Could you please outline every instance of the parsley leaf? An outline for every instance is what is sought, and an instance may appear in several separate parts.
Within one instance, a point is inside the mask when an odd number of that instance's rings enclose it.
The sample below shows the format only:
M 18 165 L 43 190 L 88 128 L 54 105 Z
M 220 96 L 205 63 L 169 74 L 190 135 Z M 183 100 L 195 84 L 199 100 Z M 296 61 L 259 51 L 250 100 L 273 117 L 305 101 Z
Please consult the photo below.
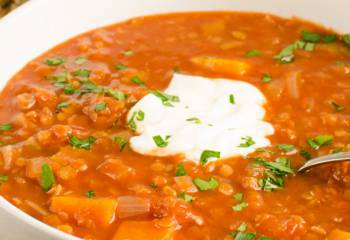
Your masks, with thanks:
M 45 163 L 45 164 L 42 165 L 41 170 L 40 180 L 40 184 L 43 190 L 47 192 L 48 191 L 50 190 L 55 183 L 55 178 L 52 169 L 50 165 Z
M 200 158 L 200 164 L 204 165 L 205 164 L 207 163 L 210 158 L 220 158 L 220 152 L 211 150 L 204 150 L 201 155 Z
M 167 135 L 164 140 L 160 135 L 155 135 L 157 136 L 153 136 L 153 139 L 155 143 L 158 147 L 163 148 L 168 146 L 169 142 L 167 140 L 172 136 Z
M 96 194 L 95 190 L 90 190 L 86 192 L 85 195 L 87 198 L 93 198 L 97 195 Z
M 312 149 L 316 150 L 323 146 L 327 145 L 332 144 L 333 140 L 333 137 L 330 135 L 319 135 L 314 138 L 311 138 L 307 139 L 307 142 Z
M 69 107 L 69 102 L 63 102 L 59 103 L 56 107 L 57 109 L 61 110 L 61 109 Z
M 65 61 L 65 59 L 60 57 L 57 57 L 53 58 L 49 58 L 45 60 L 45 63 L 49 66 L 57 66 L 63 64 Z
M 213 190 L 215 190 L 219 185 L 218 181 L 215 178 L 211 177 L 207 180 L 200 178 L 199 179 L 198 177 L 194 179 L 193 182 L 197 187 L 200 191 Z
M 115 66 L 115 69 L 119 70 L 123 70 L 128 68 L 129 67 L 123 64 L 119 64 Z
M 0 131 L 8 131 L 13 129 L 13 128 L 12 124 L 6 123 L 8 124 L 0 124 Z
M 97 112 L 105 110 L 107 107 L 107 103 L 103 102 L 99 103 L 98 102 L 95 106 L 95 111 Z
M 119 145 L 119 149 L 121 153 L 129 143 L 128 141 L 121 137 L 114 137 L 114 141 Z
M 68 134 L 69 142 L 72 147 L 73 145 L 73 148 L 80 149 L 90 150 L 92 145 L 96 140 L 96 138 L 92 136 L 90 136 L 86 139 L 80 139 L 75 136 L 71 134 Z
M 331 104 L 332 106 L 335 110 L 337 112 L 344 110 L 346 108 L 344 106 L 339 104 L 334 101 L 331 101 Z
M 348 45 L 350 45 L 350 33 L 348 34 L 343 35 L 343 41 Z
M 295 150 L 295 146 L 290 144 L 278 144 L 276 145 L 277 147 L 278 148 L 284 152 L 287 153 L 292 151 Z
M 244 194 L 242 193 L 237 193 L 233 195 L 233 198 L 237 200 L 238 201 L 242 201 L 244 198 Z
M 201 120 L 200 119 L 196 117 L 194 117 L 186 119 L 186 121 L 192 122 L 196 124 L 200 124 L 201 122 Z
M 229 101 L 231 104 L 235 104 L 235 98 L 233 94 L 230 94 L 229 97 Z
M 319 34 L 308 31 L 303 31 L 302 34 L 302 40 L 306 41 L 307 42 L 317 43 L 318 42 L 322 39 L 322 36 Z
M 245 137 L 240 138 L 244 141 L 244 142 L 239 145 L 238 147 L 247 148 L 255 144 L 255 141 L 251 138 L 253 137 L 247 136 Z
M 87 59 L 84 57 L 79 57 L 75 59 L 75 64 L 80 65 L 81 65 L 87 62 Z
M 90 77 L 91 71 L 87 69 L 79 69 L 77 70 L 72 73 L 73 75 L 74 76 L 86 78 Z
M 337 35 L 335 34 L 326 34 L 322 36 L 322 40 L 326 43 L 331 43 L 337 40 Z
M 261 55 L 261 52 L 260 51 L 256 49 L 251 49 L 253 50 L 248 50 L 250 51 L 246 52 L 245 56 L 246 54 L 246 57 L 256 57 Z
M 185 176 L 186 174 L 186 172 L 184 164 L 179 164 L 176 166 L 176 170 L 175 175 L 178 176 Z
M 190 195 L 184 192 L 183 192 L 179 194 L 178 198 L 182 199 L 186 202 L 192 202 L 193 201 L 193 197 Z
M 312 155 L 307 151 L 303 149 L 301 151 L 300 149 L 299 155 L 301 156 L 306 160 L 310 160 L 312 157 Z
M 241 211 L 245 208 L 248 207 L 248 203 L 246 202 L 242 202 L 237 204 L 233 206 L 232 205 L 232 209 L 237 212 Z
M 272 81 L 272 79 L 271 75 L 265 73 L 265 74 L 262 75 L 262 82 L 264 83 L 268 83 Z
M 280 53 L 274 56 L 273 59 L 278 60 L 279 60 L 279 62 L 284 64 L 286 63 L 290 63 L 294 61 L 294 54 L 295 46 L 296 45 L 293 44 L 289 45 L 280 51 Z
M 143 82 L 139 76 L 134 76 L 131 78 L 131 82 L 132 82 L 141 86 L 145 86 L 145 83 Z
M 162 101 L 162 103 L 164 106 L 173 107 L 173 104 L 170 102 L 179 102 L 180 100 L 181 99 L 177 96 L 167 94 L 160 91 L 152 91 L 151 93 L 157 97 Z
M 9 177 L 8 179 L 8 176 L 5 175 L 1 175 L 0 178 L 0 186 L 4 183 L 8 181 Z
M 127 125 L 131 130 L 136 131 L 137 127 L 135 120 L 135 119 L 139 121 L 143 121 L 145 116 L 144 112 L 141 110 L 137 111 L 133 112 L 133 113 L 130 119 L 127 124 Z

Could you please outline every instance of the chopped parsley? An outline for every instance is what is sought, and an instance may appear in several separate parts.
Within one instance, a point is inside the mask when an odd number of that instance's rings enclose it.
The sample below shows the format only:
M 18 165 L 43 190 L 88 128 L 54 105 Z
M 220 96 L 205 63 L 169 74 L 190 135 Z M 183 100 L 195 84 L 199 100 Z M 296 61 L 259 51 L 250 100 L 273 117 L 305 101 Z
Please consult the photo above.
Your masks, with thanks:
M 262 79 L 261 77 L 263 83 L 268 83 L 272 81 L 272 79 L 271 75 L 265 73 L 265 74 L 262 75 Z
M 68 134 L 69 142 L 72 147 L 77 149 L 81 149 L 90 150 L 92 146 L 92 142 L 93 144 L 96 140 L 96 138 L 92 136 L 90 136 L 86 139 L 80 139 L 75 136 L 71 134 Z
M 105 110 L 107 107 L 107 103 L 103 102 L 99 103 L 98 102 L 95 106 L 95 111 L 97 112 Z
M 237 200 L 238 201 L 243 201 L 244 197 L 244 194 L 242 193 L 237 193 L 233 195 L 233 198 Z
M 132 50 L 127 50 L 125 51 L 121 51 L 121 55 L 122 54 L 127 57 L 132 56 L 134 55 L 134 51 Z
M 193 197 L 190 195 L 184 192 L 183 192 L 179 194 L 178 198 L 179 198 L 185 201 L 186 202 L 191 202 L 193 201 Z
M 248 50 L 250 51 L 246 52 L 245 56 L 248 57 L 256 57 L 261 55 L 261 52 L 260 51 L 256 49 L 251 49 L 253 50 Z
M 204 165 L 205 164 L 207 163 L 210 158 L 220 158 L 220 152 L 211 150 L 204 150 L 201 155 L 200 158 L 200 164 Z
M 119 145 L 119 149 L 121 153 L 129 143 L 128 141 L 121 137 L 114 137 L 114 141 Z
M 65 61 L 65 59 L 60 57 L 57 57 L 53 58 L 49 58 L 45 60 L 45 63 L 49 66 L 57 66 L 63 64 Z
M 145 86 L 145 84 L 141 79 L 139 76 L 134 76 L 131 78 L 131 82 L 135 83 L 136 84 L 141 86 Z
M 272 154 L 276 154 L 274 153 L 276 152 L 270 149 L 260 148 L 262 149 L 257 149 L 256 152 L 264 152 Z
M 107 87 L 100 86 L 90 81 L 84 81 L 84 83 L 82 87 L 75 92 L 78 94 L 92 93 L 101 94 L 105 94 L 114 98 L 120 101 L 122 101 L 126 99 L 126 94 L 118 90 Z
M 63 102 L 59 103 L 56 107 L 58 110 L 62 110 L 61 109 L 69 107 L 69 102 Z
M 118 90 L 110 88 L 105 88 L 105 90 L 106 94 L 120 101 L 122 101 L 126 99 L 126 94 Z
M 237 204 L 233 206 L 232 205 L 232 209 L 236 212 L 239 212 L 243 210 L 244 208 L 248 207 L 248 203 L 246 202 L 242 202 Z
M 335 34 L 326 34 L 322 36 L 322 40 L 326 43 L 331 43 L 337 40 L 337 35 Z
M 129 67 L 123 64 L 119 64 L 115 66 L 115 69 L 119 70 L 123 70 L 128 68 Z
M 244 141 L 237 147 L 247 148 L 255 144 L 255 141 L 251 138 L 253 137 L 247 136 L 245 137 L 240 138 Z
M 186 174 L 186 172 L 184 164 L 179 164 L 176 166 L 176 170 L 175 175 L 178 176 L 185 176 Z
M 87 69 L 79 69 L 75 71 L 71 74 L 74 76 L 79 77 L 86 78 L 90 77 L 91 71 Z
M 96 194 L 95 190 L 90 190 L 86 192 L 85 195 L 87 198 L 93 198 L 97 195 Z
M 301 156 L 306 160 L 310 160 L 312 157 L 311 153 L 310 153 L 307 151 L 303 149 L 301 151 L 300 149 L 299 155 Z
M 8 176 L 5 175 L 1 175 L 0 178 L 0 186 L 4 183 L 8 181 L 9 177 L 8 179 Z
M 230 94 L 229 97 L 229 101 L 231 104 L 235 104 L 235 98 L 233 94 Z
M 75 59 L 75 64 L 80 65 L 81 65 L 87 62 L 87 59 L 84 57 L 79 57 Z
M 290 63 L 294 61 L 294 56 L 295 44 L 290 44 L 292 45 L 289 45 L 280 51 L 279 54 L 275 55 L 272 59 L 279 60 L 279 62 L 284 64 L 286 63 Z
M 278 148 L 285 153 L 291 152 L 291 151 L 295 150 L 295 146 L 291 144 L 278 144 L 276 145 L 277 147 Z
M 330 135 L 319 135 L 315 137 L 307 139 L 307 142 L 312 149 L 316 150 L 323 146 L 332 144 L 333 140 L 333 137 Z
M 200 178 L 199 179 L 198 177 L 194 179 L 193 182 L 197 187 L 200 191 L 213 190 L 215 190 L 219 185 L 219 183 L 215 178 L 211 177 L 208 180 Z
M 264 177 L 265 178 L 260 179 L 258 183 L 262 190 L 267 191 L 271 191 L 281 189 L 284 187 L 284 181 L 283 177 L 294 173 L 293 169 L 291 167 L 291 163 L 289 159 L 281 157 L 277 158 L 276 158 L 274 162 L 267 161 L 261 158 L 256 158 L 254 162 L 254 164 L 262 166 L 265 168 Z
M 307 42 L 316 43 L 320 41 L 321 41 L 322 37 L 321 35 L 313 32 L 307 31 L 302 31 L 302 40 L 303 40 Z
M 56 86 L 56 84 L 62 83 L 66 83 L 67 79 L 67 73 L 62 73 L 58 74 L 49 76 L 46 76 L 46 80 L 47 79 L 53 83 L 56 87 L 62 87 L 62 85 L 60 85 Z
M 331 101 L 331 105 L 335 110 L 337 112 L 344 110 L 346 108 L 344 106 L 339 104 L 334 101 Z
M 350 45 L 350 33 L 348 34 L 343 35 L 343 41 L 348 45 Z
M 8 131 L 13 129 L 13 128 L 12 124 L 6 123 L 8 124 L 0 124 L 0 131 Z
M 186 119 L 186 121 L 192 122 L 196 124 L 200 124 L 201 122 L 201 120 L 200 119 L 196 117 L 194 117 Z
M 178 96 L 170 95 L 160 91 L 152 91 L 151 93 L 157 97 L 162 101 L 162 103 L 164 106 L 173 107 L 173 104 L 170 102 L 179 102 L 180 100 L 180 98 Z
M 168 135 L 166 136 L 164 140 L 160 135 L 155 135 L 157 136 L 153 136 L 153 139 L 155 143 L 158 147 L 163 148 L 168 146 L 169 142 L 167 140 L 172 136 Z
M 135 119 L 139 121 L 143 121 L 144 119 L 144 112 L 140 110 L 138 111 L 133 112 L 133 113 L 130 119 L 127 123 L 127 125 L 131 130 L 136 131 L 137 127 L 135 120 Z
M 233 237 L 234 240 L 272 240 L 271 238 L 267 237 L 258 237 L 257 239 L 257 235 L 256 233 L 246 232 L 247 230 L 247 224 L 243 223 L 234 231 L 229 233 L 230 236 Z
M 338 148 L 337 148 L 333 150 L 332 151 L 333 154 L 338 153 L 339 153 L 345 150 L 345 147 L 340 147 Z
M 46 191 L 46 192 L 50 190 L 55 183 L 55 178 L 53 172 L 53 171 L 50 165 L 45 163 L 45 164 L 42 165 L 41 170 L 40 180 L 40 184 L 43 190 Z

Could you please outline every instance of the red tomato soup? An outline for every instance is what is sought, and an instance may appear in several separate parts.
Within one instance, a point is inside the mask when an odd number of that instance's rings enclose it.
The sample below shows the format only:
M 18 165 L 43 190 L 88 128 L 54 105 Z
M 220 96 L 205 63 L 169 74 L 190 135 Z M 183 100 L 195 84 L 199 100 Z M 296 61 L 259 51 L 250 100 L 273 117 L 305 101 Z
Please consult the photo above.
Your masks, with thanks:
M 41 221 L 62 231 L 88 240 L 131 240 L 142 239 L 159 240 L 182 239 L 268 240 L 272 239 L 315 240 L 319 239 L 340 240 L 350 239 L 350 168 L 347 162 L 320 167 L 304 174 L 296 174 L 297 166 L 311 158 L 333 152 L 348 151 L 350 147 L 350 35 L 340 35 L 317 25 L 297 19 L 284 19 L 266 14 L 246 13 L 215 12 L 211 13 L 183 13 L 139 18 L 95 30 L 72 39 L 52 49 L 26 65 L 7 85 L 1 94 L 0 109 L 0 194 L 17 207 Z M 210 78 L 223 78 L 245 81 L 257 87 L 267 98 L 265 120 L 273 125 L 275 133 L 269 137 L 271 145 L 243 157 L 223 159 L 205 164 L 195 164 L 179 156 L 157 157 L 141 155 L 131 149 L 128 141 L 135 133 L 128 127 L 126 116 L 130 108 L 151 90 L 165 90 L 175 72 Z

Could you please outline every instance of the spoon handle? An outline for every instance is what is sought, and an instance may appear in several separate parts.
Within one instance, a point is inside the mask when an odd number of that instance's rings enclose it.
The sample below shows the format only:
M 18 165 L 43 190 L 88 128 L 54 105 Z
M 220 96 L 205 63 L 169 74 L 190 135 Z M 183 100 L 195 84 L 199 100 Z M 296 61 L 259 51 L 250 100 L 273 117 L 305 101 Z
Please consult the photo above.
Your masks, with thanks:
M 311 160 L 307 161 L 301 166 L 299 168 L 297 171 L 300 172 L 304 172 L 304 171 L 316 166 L 328 163 L 337 162 L 343 161 L 350 160 L 350 152 L 339 152 L 341 153 L 337 153 L 323 156 L 315 158 Z

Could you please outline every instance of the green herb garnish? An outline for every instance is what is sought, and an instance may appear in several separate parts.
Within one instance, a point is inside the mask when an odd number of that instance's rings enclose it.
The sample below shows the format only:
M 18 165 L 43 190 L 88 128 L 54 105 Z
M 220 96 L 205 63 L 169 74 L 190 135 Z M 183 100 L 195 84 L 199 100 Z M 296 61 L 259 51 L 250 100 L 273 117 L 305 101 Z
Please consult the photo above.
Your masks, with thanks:
M 115 69 L 119 70 L 123 70 L 128 68 L 129 67 L 123 64 L 119 64 L 115 66 Z
M 186 174 L 186 172 L 184 164 L 179 164 L 176 166 L 176 170 L 175 175 L 178 176 L 185 176 Z
M 180 98 L 178 96 L 170 95 L 160 91 L 152 91 L 151 93 L 157 97 L 162 101 L 162 103 L 164 106 L 173 107 L 173 104 L 170 102 L 179 102 L 180 100 Z
M 231 104 L 235 104 L 235 98 L 233 94 L 230 94 L 229 97 L 229 101 Z
M 105 110 L 107 107 L 107 103 L 103 102 L 99 103 L 98 102 L 95 106 L 95 111 L 97 112 Z
M 96 138 L 92 136 L 90 136 L 86 139 L 80 139 L 75 136 L 71 134 L 68 134 L 69 142 L 72 147 L 77 149 L 81 149 L 90 150 L 92 146 L 92 142 L 93 144 L 96 140 Z
M 245 56 L 246 54 L 246 57 L 256 57 L 261 55 L 261 52 L 260 51 L 256 49 L 251 49 L 253 50 L 248 50 L 250 51 L 246 52 Z
M 265 74 L 262 75 L 262 82 L 264 83 L 268 83 L 272 81 L 272 79 L 271 75 L 265 73 Z
M 59 103 L 56 107 L 57 109 L 61 110 L 61 109 L 69 107 L 69 102 L 63 102 Z
M 204 165 L 205 164 L 207 163 L 210 158 L 220 158 L 220 152 L 211 150 L 204 150 L 201 155 L 200 158 L 200 164 Z
M 75 64 L 80 65 L 81 65 L 87 62 L 87 59 L 84 57 L 79 57 L 75 59 Z
M 248 203 L 246 202 L 242 202 L 237 204 L 233 206 L 232 205 L 232 209 L 237 212 L 241 211 L 245 208 L 248 207 Z
M 179 198 L 185 201 L 186 202 L 191 202 L 193 201 L 193 197 L 190 195 L 184 192 L 183 192 L 179 194 L 178 198 Z
M 344 110 L 346 108 L 344 106 L 339 104 L 334 101 L 331 101 L 331 105 L 335 110 L 337 112 Z
M 57 66 L 63 64 L 65 61 L 65 59 L 60 57 L 57 57 L 53 58 L 49 58 L 45 60 L 45 63 L 50 66 Z
M 255 141 L 251 138 L 253 137 L 247 136 L 245 137 L 240 138 L 244 141 L 237 147 L 247 148 L 255 144 Z
M 157 136 L 153 136 L 153 139 L 155 143 L 158 147 L 163 148 L 168 146 L 169 142 L 167 140 L 172 136 L 168 135 L 166 136 L 164 140 L 160 135 L 155 135 Z
M 85 195 L 87 198 L 93 198 L 97 195 L 96 194 L 95 190 L 90 190 L 86 192 Z
M 114 141 L 119 145 L 119 149 L 121 153 L 129 143 L 128 141 L 121 137 L 114 137 Z
M 90 76 L 91 72 L 90 70 L 86 69 L 79 69 L 77 70 L 72 73 L 74 77 L 75 76 L 79 77 L 88 78 Z
M 141 86 L 145 86 L 145 84 L 141 79 L 139 76 L 134 76 L 131 78 L 131 82 L 135 83 L 136 84 Z
M 46 191 L 46 192 L 50 190 L 55 183 L 55 178 L 53 172 L 53 171 L 50 165 L 45 163 L 45 164 L 42 165 L 41 170 L 40 180 L 40 184 L 43 190 Z
M 233 198 L 237 200 L 238 201 L 243 201 L 244 197 L 244 194 L 242 193 L 237 193 L 233 195 Z
M 1 175 L 0 178 L 0 186 L 4 183 L 8 181 L 9 179 L 9 177 L 5 175 Z
M 194 117 L 186 119 L 186 121 L 192 122 L 196 124 L 200 124 L 201 122 L 201 120 L 200 119 L 196 117 Z
M 310 160 L 312 157 L 311 153 L 310 153 L 307 151 L 303 149 L 301 151 L 300 149 L 299 155 L 301 156 L 306 160 Z
M 330 135 L 319 135 L 315 137 L 307 139 L 307 142 L 312 149 L 316 150 L 323 146 L 327 145 L 332 144 L 333 140 L 333 137 Z
M 219 185 L 218 181 L 215 178 L 211 177 L 207 180 L 200 178 L 199 179 L 198 177 L 194 179 L 193 182 L 197 187 L 200 191 L 213 190 L 215 190 Z
M 13 129 L 13 125 L 8 123 L 6 124 L 0 124 L 0 131 L 9 131 Z
M 292 151 L 295 150 L 295 146 L 290 144 L 278 144 L 276 145 L 277 147 L 278 148 L 284 152 L 287 153 Z
M 348 34 L 343 35 L 343 41 L 348 45 L 350 45 L 350 33 Z

